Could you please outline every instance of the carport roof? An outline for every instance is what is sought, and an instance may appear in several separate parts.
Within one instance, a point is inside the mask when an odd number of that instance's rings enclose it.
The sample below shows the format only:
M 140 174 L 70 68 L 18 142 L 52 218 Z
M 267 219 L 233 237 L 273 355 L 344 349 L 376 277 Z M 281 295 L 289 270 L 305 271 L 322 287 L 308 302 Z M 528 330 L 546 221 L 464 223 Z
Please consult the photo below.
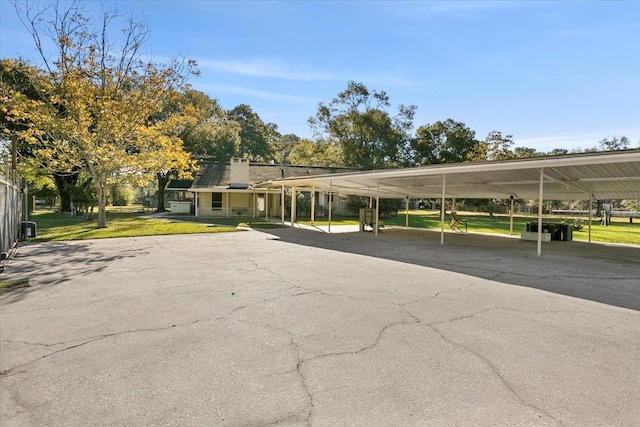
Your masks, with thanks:
M 640 198 L 640 149 L 606 152 L 583 153 L 560 156 L 540 157 L 503 161 L 430 165 L 421 167 L 365 171 L 273 180 L 256 185 L 256 187 L 295 187 L 302 190 L 329 191 L 345 195 L 379 196 L 383 198 L 438 198 L 442 196 L 444 181 L 446 197 L 469 198 L 508 198 L 512 196 L 523 199 L 537 199 L 539 195 L 541 171 L 543 176 L 544 200 L 571 200 L 588 199 L 591 195 L 596 199 Z

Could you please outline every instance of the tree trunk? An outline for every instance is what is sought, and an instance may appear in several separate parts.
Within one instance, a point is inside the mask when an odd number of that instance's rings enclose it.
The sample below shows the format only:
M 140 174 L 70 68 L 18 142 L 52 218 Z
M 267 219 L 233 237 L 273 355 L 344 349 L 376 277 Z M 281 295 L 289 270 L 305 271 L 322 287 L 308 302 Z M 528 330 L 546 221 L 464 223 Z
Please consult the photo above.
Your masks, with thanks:
M 106 213 L 107 186 L 105 182 L 101 182 L 101 180 L 96 180 L 96 189 L 98 201 L 98 217 L 97 228 L 107 228 Z
M 157 194 L 158 202 L 156 212 L 166 212 L 165 202 L 164 197 L 165 199 L 165 188 L 169 180 L 169 175 L 162 173 L 157 173 L 158 189 Z
M 71 212 L 72 208 L 71 206 L 72 196 L 73 190 L 77 183 L 78 179 L 78 173 L 69 174 L 71 173 L 53 173 L 53 179 L 54 181 L 61 200 L 60 211 L 63 212 Z

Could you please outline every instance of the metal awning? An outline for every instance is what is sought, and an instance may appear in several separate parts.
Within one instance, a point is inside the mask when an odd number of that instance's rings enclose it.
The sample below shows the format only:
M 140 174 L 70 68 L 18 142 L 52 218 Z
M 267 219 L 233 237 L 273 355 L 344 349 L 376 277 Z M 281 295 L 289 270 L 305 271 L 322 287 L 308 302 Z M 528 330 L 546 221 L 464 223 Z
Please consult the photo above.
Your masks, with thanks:
M 494 198 L 509 199 L 538 199 L 538 226 L 537 253 L 541 256 L 543 200 L 578 200 L 640 198 L 640 149 L 600 152 L 489 162 L 445 164 L 411 168 L 369 171 L 273 180 L 255 186 L 266 188 L 282 188 L 289 187 L 298 191 L 318 191 L 344 195 L 358 195 L 379 198 L 406 198 L 408 215 L 408 198 L 441 198 L 441 244 L 444 244 L 445 198 Z M 292 225 L 295 215 L 295 203 L 292 203 Z M 376 203 L 376 225 L 379 217 L 378 204 Z M 513 225 L 513 207 L 511 213 L 511 228 Z M 589 242 L 591 234 L 589 220 Z
M 544 200 L 611 199 L 640 198 L 640 149 L 608 152 L 586 153 L 491 162 L 444 164 L 410 168 L 367 171 L 282 179 L 261 183 L 253 187 L 294 187 L 298 190 L 309 190 L 322 191 L 345 195 L 378 196 L 382 198 L 441 198 L 443 190 L 443 177 L 446 177 L 445 196 L 460 198 L 508 198 L 512 196 L 522 199 L 539 199 L 540 175 L 543 174 Z

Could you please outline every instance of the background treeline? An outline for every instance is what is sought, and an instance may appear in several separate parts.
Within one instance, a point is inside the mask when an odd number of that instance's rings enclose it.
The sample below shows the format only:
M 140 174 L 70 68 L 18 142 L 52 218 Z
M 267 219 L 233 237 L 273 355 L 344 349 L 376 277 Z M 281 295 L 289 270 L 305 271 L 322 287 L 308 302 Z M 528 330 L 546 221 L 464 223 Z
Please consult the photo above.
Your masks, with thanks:
M 107 203 L 123 203 L 125 185 L 143 186 L 152 181 L 157 183 L 158 210 L 164 210 L 164 189 L 171 178 L 190 178 L 197 167 L 196 158 L 209 158 L 226 161 L 233 157 L 243 157 L 255 162 L 316 166 L 343 166 L 363 169 L 407 167 L 441 163 L 498 160 L 570 153 L 565 148 L 543 153 L 531 148 L 517 146 L 512 136 L 496 130 L 481 138 L 463 122 L 449 118 L 415 126 L 414 115 L 417 107 L 401 105 L 394 108 L 386 92 L 367 88 L 363 83 L 352 81 L 331 101 L 318 103 L 317 112 L 308 121 L 313 137 L 309 139 L 292 134 L 281 134 L 276 123 L 265 123 L 249 105 L 242 104 L 228 110 L 221 107 L 219 100 L 193 89 L 189 83 L 190 77 L 198 74 L 196 63 L 184 58 L 174 58 L 162 63 L 147 59 L 141 50 L 148 37 L 146 22 L 107 11 L 99 18 L 85 16 L 79 1 L 65 9 L 59 4 L 15 2 L 16 9 L 32 35 L 41 60 L 38 66 L 20 58 L 0 59 L 0 125 L 2 129 L 1 160 L 8 163 L 13 151 L 18 154 L 19 171 L 28 181 L 31 188 L 44 197 L 59 194 L 63 211 L 70 211 L 72 200 L 77 212 L 87 213 L 98 207 L 98 227 L 106 227 L 105 207 Z M 626 136 L 603 139 L 587 149 L 576 148 L 573 152 L 627 149 L 631 144 Z

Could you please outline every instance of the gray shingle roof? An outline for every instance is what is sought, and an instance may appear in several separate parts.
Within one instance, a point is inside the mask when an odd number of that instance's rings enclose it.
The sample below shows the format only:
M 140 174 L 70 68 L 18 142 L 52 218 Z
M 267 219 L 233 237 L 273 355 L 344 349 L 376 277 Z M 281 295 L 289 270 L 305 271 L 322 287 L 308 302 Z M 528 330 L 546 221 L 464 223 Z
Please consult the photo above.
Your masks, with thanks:
M 249 183 L 244 183 L 253 185 L 270 180 L 293 177 L 311 176 L 347 172 L 353 172 L 354 168 L 326 167 L 302 166 L 251 163 L 249 166 Z M 230 180 L 231 168 L 229 163 L 212 161 L 205 161 L 200 164 L 199 170 L 196 174 L 193 183 L 192 188 L 228 187 L 231 183 Z

